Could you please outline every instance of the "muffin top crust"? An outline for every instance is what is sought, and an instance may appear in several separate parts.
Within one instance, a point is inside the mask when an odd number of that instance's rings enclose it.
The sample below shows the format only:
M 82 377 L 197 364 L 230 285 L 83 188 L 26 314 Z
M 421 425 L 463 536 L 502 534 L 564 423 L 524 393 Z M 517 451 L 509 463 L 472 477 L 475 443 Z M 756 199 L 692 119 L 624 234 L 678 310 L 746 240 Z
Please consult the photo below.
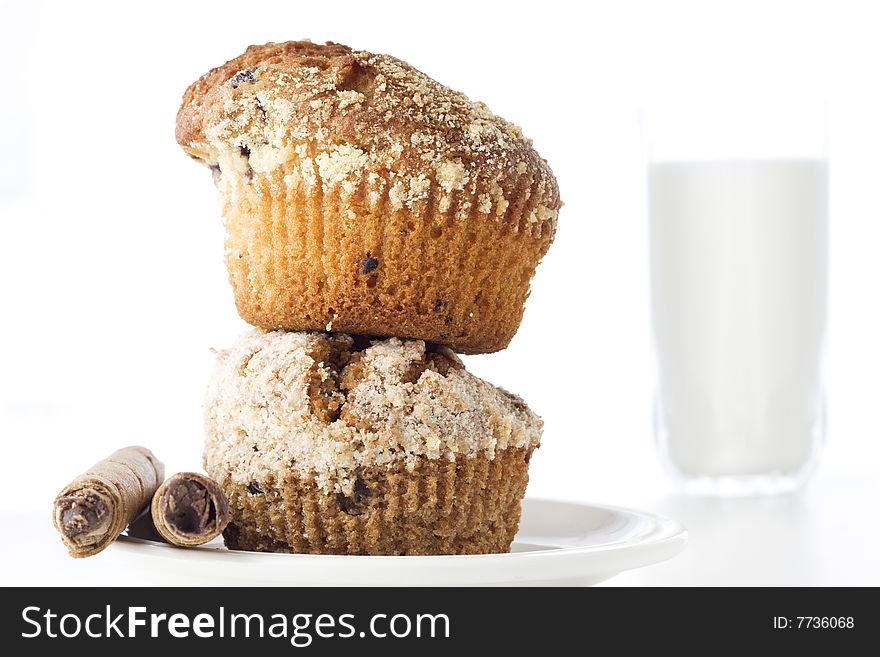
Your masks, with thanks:
M 445 347 L 427 347 L 423 341 L 394 338 L 369 342 L 343 334 L 254 330 L 244 334 L 231 349 L 220 352 L 207 395 L 205 466 L 209 474 L 228 473 L 238 482 L 247 485 L 279 480 L 290 468 L 307 477 L 314 476 L 320 488 L 350 495 L 359 469 L 402 461 L 411 469 L 419 458 L 456 460 L 480 453 L 494 459 L 496 450 L 537 447 L 544 423 L 519 398 L 468 373 L 456 355 Z
M 553 234 L 560 202 L 557 184 L 550 168 L 516 126 L 493 114 L 487 107 L 439 83 L 401 60 L 332 43 L 324 45 L 298 41 L 249 47 L 244 54 L 206 73 L 186 90 L 177 118 L 176 139 L 186 152 L 225 176 L 270 175 L 281 166 L 283 174 L 275 184 L 330 187 L 369 206 L 385 198 L 392 209 L 419 207 L 424 200 L 443 213 L 450 209 L 461 218 L 477 213 L 500 218 L 525 216 L 524 229 L 545 237 Z

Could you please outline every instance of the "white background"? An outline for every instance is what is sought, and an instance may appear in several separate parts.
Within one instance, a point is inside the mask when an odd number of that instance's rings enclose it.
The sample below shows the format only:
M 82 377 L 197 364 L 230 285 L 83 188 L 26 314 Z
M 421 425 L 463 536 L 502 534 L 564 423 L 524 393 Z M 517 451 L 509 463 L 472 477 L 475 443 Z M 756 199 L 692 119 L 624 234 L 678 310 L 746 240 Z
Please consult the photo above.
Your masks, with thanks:
M 555 170 L 565 203 L 556 242 L 537 272 L 521 329 L 506 352 L 466 359 L 472 372 L 522 395 L 547 422 L 543 445 L 532 462 L 530 495 L 639 506 L 678 516 L 691 528 L 692 547 L 672 564 L 619 578 L 621 583 L 747 583 L 801 583 L 879 583 L 880 572 L 864 544 L 877 518 L 880 450 L 880 302 L 880 23 L 868 2 L 452 2 L 214 2 L 114 4 L 3 2 L 0 17 L 0 290 L 0 431 L 4 490 L 0 511 L 35 510 L 48 518 L 52 497 L 67 480 L 116 447 L 139 442 L 152 448 L 172 471 L 200 468 L 202 397 L 212 362 L 211 347 L 225 347 L 246 327 L 236 314 L 222 259 L 222 233 L 212 177 L 183 154 L 174 140 L 174 119 L 184 88 L 198 76 L 256 43 L 308 38 L 394 54 L 520 125 Z M 832 170 L 830 320 L 827 372 L 829 435 L 822 466 L 803 496 L 779 500 L 717 504 L 678 496 L 658 464 L 651 436 L 651 371 L 643 156 L 637 111 L 646 98 L 712 94 L 720 90 L 751 95 L 813 93 L 828 97 Z

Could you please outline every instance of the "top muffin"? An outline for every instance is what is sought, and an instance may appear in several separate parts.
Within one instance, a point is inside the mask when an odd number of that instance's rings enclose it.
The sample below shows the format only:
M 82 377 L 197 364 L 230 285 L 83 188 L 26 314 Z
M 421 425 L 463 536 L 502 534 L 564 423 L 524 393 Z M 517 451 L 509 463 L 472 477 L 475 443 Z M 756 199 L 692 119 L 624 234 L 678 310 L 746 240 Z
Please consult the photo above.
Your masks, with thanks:
M 177 140 L 187 153 L 213 169 L 220 190 L 228 233 L 227 260 L 239 310 L 246 320 L 263 328 L 322 329 L 432 340 L 465 352 L 493 351 L 506 346 L 518 326 L 531 275 L 553 238 L 560 201 L 555 177 L 517 127 L 396 58 L 329 43 L 289 42 L 249 47 L 244 54 L 208 72 L 187 89 L 177 119 Z

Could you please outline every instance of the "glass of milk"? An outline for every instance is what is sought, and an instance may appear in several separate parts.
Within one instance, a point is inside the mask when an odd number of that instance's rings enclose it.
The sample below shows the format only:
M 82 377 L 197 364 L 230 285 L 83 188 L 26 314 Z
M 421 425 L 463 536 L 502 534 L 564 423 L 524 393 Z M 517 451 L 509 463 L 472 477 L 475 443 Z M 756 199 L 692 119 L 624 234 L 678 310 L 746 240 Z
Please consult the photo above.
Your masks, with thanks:
M 647 150 L 652 313 L 657 372 L 655 431 L 663 459 L 691 492 L 732 496 L 781 493 L 797 489 L 815 465 L 824 434 L 822 355 L 826 328 L 828 200 L 828 172 L 824 106 L 820 103 L 795 103 L 756 99 L 753 103 L 715 99 L 649 108 L 643 116 Z

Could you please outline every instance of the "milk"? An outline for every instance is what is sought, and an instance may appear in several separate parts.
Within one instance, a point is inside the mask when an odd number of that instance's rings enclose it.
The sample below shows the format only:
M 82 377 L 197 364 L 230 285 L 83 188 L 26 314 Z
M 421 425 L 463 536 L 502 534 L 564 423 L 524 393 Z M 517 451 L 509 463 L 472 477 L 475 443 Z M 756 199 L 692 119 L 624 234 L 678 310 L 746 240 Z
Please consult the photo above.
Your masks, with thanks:
M 658 368 L 657 431 L 669 463 L 685 478 L 796 477 L 807 470 L 824 430 L 820 364 L 826 324 L 827 166 L 824 160 L 768 159 L 671 162 L 650 164 L 649 179 L 651 273 L 653 321 Z

